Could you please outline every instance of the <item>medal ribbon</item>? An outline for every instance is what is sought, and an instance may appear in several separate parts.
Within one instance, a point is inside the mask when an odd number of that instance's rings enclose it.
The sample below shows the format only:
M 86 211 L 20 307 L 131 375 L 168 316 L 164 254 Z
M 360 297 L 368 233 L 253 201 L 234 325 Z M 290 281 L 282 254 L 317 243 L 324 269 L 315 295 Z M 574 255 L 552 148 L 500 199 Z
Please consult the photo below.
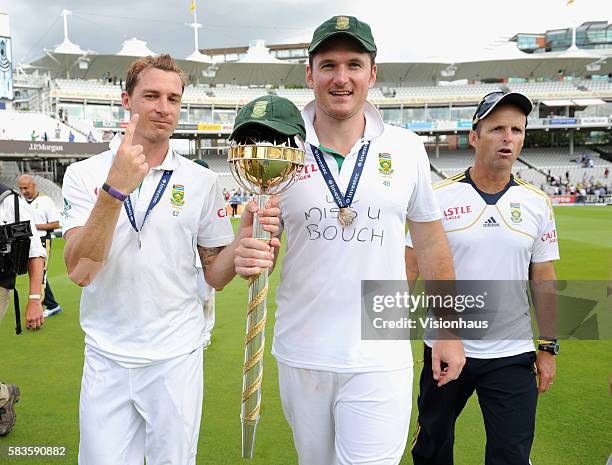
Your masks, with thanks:
M 147 219 L 153 209 L 157 204 L 161 198 L 168 184 L 173 172 L 170 170 L 165 170 L 154 193 L 147 209 L 139 230 L 136 224 L 135 216 L 132 204 L 129 196 L 128 195 L 124 201 L 124 207 L 129 220 L 134 230 L 138 233 L 142 230 Z
M 370 142 L 366 142 L 359 150 L 358 157 L 351 175 L 346 193 L 342 195 L 339 186 L 332 175 L 320 149 L 311 144 L 311 149 L 316 162 L 328 188 L 335 202 L 339 208 L 346 208 L 351 206 L 358 185 L 360 180 L 370 146 Z

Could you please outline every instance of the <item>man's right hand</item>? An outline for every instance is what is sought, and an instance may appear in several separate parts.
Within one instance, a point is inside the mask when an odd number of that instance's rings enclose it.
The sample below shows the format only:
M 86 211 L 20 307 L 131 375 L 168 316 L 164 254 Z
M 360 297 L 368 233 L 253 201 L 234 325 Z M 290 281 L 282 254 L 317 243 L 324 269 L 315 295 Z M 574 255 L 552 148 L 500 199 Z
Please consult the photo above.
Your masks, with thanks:
M 133 145 L 133 139 L 135 130 L 139 120 L 139 114 L 134 114 L 131 118 L 116 155 L 111 166 L 106 183 L 123 194 L 129 195 L 132 192 L 139 186 L 149 171 L 149 167 L 144 154 L 142 145 Z

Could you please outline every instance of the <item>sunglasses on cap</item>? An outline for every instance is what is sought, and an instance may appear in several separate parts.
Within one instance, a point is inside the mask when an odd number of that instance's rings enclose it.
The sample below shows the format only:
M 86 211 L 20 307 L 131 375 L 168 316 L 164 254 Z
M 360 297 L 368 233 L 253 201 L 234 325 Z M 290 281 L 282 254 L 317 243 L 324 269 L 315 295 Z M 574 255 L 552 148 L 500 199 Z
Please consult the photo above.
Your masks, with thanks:
M 534 106 L 527 96 L 517 92 L 512 92 L 494 91 L 484 96 L 477 107 L 472 120 L 472 129 L 475 129 L 478 123 L 492 112 L 495 107 L 502 102 L 515 105 L 521 109 L 527 117 L 531 112 Z

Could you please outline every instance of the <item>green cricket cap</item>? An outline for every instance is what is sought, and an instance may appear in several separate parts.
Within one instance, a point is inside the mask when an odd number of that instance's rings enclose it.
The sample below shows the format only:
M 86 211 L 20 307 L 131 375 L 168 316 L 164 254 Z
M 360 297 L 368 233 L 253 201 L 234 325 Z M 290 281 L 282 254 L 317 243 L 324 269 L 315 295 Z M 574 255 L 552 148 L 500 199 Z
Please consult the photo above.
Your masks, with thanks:
M 265 95 L 257 98 L 246 104 L 239 112 L 235 120 L 234 128 L 230 136 L 230 140 L 234 140 L 238 132 L 247 127 L 253 125 L 257 125 L 269 128 L 286 136 L 293 136 L 298 135 L 304 141 L 306 137 L 305 125 L 300 112 L 293 102 L 283 97 L 272 95 Z
M 308 50 L 311 55 L 322 43 L 331 38 L 341 35 L 345 35 L 353 38 L 359 42 L 366 51 L 376 53 L 377 50 L 373 36 L 369 25 L 352 16 L 334 16 L 323 23 L 315 30 Z

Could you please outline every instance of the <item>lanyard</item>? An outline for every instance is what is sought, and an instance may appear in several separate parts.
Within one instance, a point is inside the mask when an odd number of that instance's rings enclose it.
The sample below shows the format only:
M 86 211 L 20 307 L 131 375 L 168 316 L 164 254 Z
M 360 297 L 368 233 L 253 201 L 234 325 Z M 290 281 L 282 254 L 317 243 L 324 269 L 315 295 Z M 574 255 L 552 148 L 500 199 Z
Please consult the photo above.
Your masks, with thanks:
M 129 196 L 128 195 L 124 201 L 124 207 L 129 220 L 133 228 L 139 235 L 139 245 L 140 243 L 140 234 L 148 217 L 161 198 L 168 184 L 173 172 L 170 170 L 165 170 L 153 195 L 145 214 L 140 229 L 138 229 L 132 204 Z
M 332 175 L 320 149 L 311 144 L 311 149 L 320 171 L 335 201 L 339 208 L 346 208 L 351 206 L 363 170 L 370 145 L 370 142 L 365 142 L 359 151 L 357 160 L 350 178 L 348 187 L 346 192 L 343 196 L 339 187 Z

